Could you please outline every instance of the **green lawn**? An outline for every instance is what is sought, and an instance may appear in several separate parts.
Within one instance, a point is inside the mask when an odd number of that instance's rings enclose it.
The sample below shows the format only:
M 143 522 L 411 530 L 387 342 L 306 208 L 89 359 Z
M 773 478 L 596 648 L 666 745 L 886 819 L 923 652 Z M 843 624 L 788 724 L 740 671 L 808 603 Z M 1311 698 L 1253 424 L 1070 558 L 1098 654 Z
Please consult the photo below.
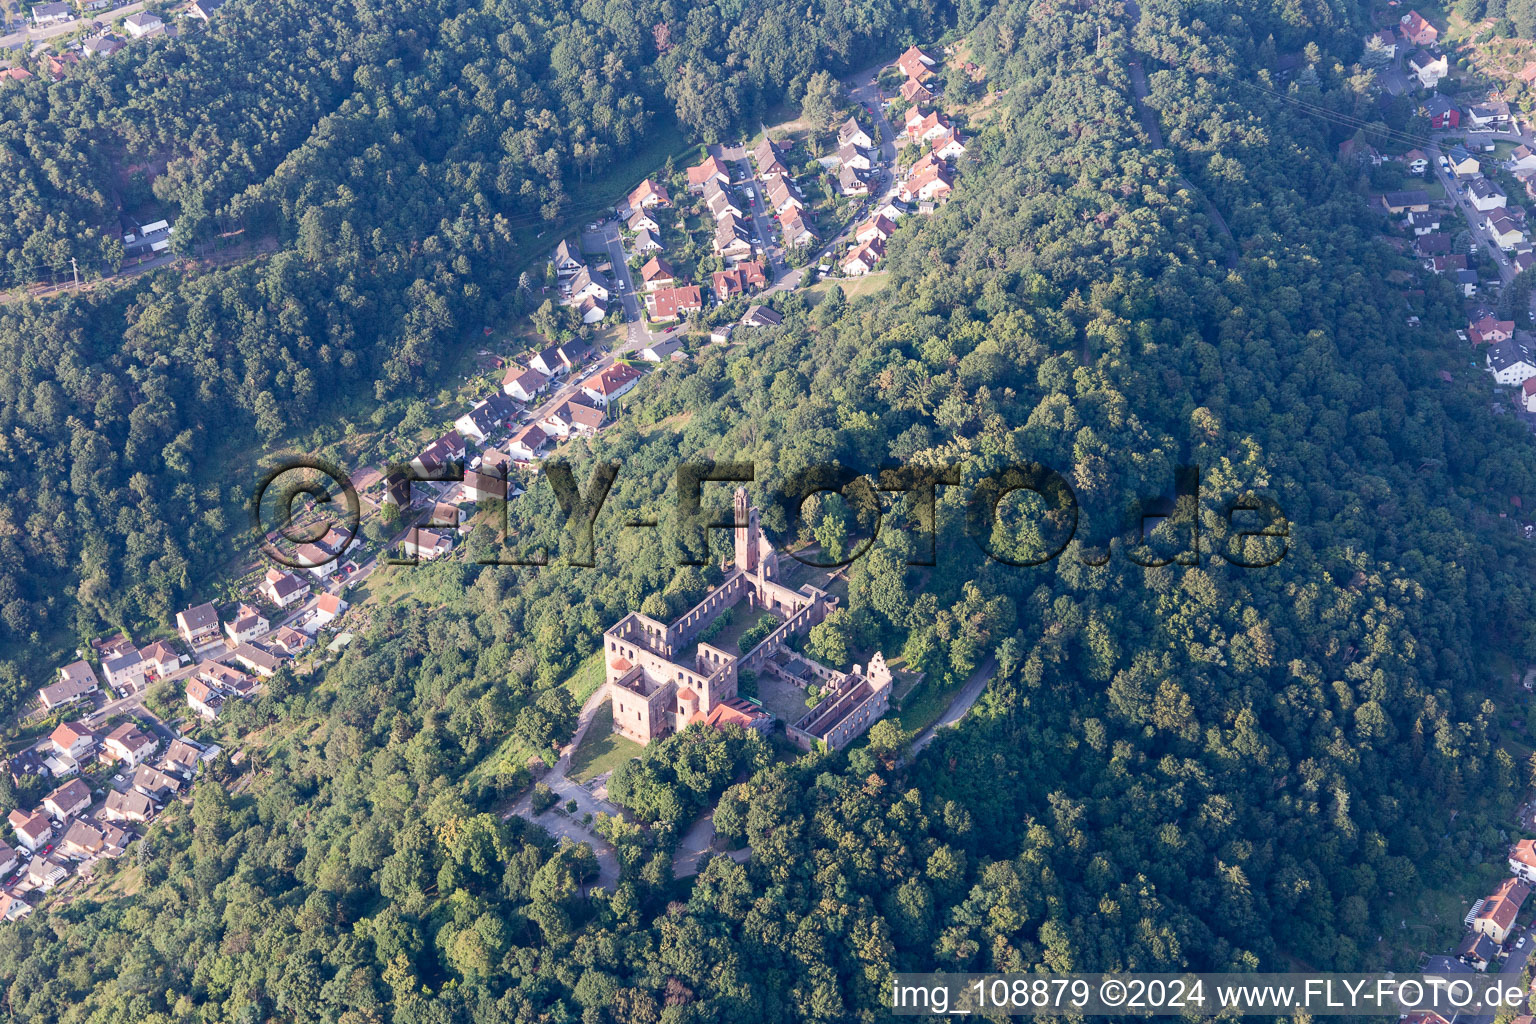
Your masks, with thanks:
M 963 678 L 949 687 L 940 687 L 935 679 L 931 677 L 906 698 L 904 708 L 896 714 L 896 720 L 903 730 L 912 736 L 934 724 L 941 716 L 951 700 L 964 684 Z
M 644 748 L 639 744 L 613 731 L 611 703 L 606 703 L 596 713 L 586 733 L 582 744 L 572 756 L 568 774 L 570 778 L 583 783 L 604 773 L 615 769 L 632 759 L 639 757 Z
M 573 695 L 578 705 L 584 705 L 586 701 L 602 684 L 604 680 L 603 651 L 599 649 L 591 654 L 563 684 Z

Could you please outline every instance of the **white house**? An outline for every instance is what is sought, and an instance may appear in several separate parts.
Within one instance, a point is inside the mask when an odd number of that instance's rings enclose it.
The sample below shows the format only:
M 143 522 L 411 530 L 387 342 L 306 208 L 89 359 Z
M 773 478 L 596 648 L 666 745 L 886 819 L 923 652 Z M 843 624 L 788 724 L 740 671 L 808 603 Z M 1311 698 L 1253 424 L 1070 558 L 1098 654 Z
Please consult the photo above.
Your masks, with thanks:
M 129 16 L 124 21 L 124 28 L 132 38 L 139 38 L 163 30 L 164 24 L 160 18 L 147 12 L 140 12 Z
M 1424 88 L 1433 89 L 1449 74 L 1448 59 L 1444 54 L 1437 55 L 1424 51 L 1418 51 L 1408 58 L 1408 69 L 1420 82 Z
M 1504 207 L 1507 202 L 1507 196 L 1497 185 L 1485 178 L 1479 178 L 1471 183 L 1468 189 L 1469 199 L 1474 208 L 1481 212 L 1487 212 L 1494 209 Z
M 131 767 L 136 765 L 145 758 L 154 753 L 158 744 L 154 736 L 142 730 L 133 722 L 125 722 L 109 733 L 103 745 L 103 750 L 105 754 Z
M 1536 357 L 1525 343 L 1513 338 L 1490 345 L 1486 356 L 1487 366 L 1499 383 L 1511 386 L 1522 385 L 1526 380 L 1536 377 Z
M 264 580 L 258 589 L 265 598 L 279 608 L 286 608 L 300 600 L 306 592 L 305 584 L 294 574 L 274 567 L 268 569 Z
M 350 605 L 343 599 L 336 594 L 324 594 L 316 603 L 316 607 L 310 621 L 311 627 L 316 630 L 327 625 L 346 611 Z M 409 543 L 410 536 L 406 539 Z
M 136 693 L 145 688 L 148 666 L 140 652 L 131 646 L 119 653 L 104 660 L 102 666 L 108 685 L 118 694 L 129 694 Z
M 246 643 L 263 635 L 270 631 L 270 621 L 251 605 L 241 603 L 237 609 L 234 617 L 225 623 L 225 631 L 232 644 Z
M 625 395 L 635 387 L 641 376 L 640 372 L 621 363 L 615 363 L 600 373 L 583 381 L 581 385 L 582 392 L 600 408 L 606 409 L 609 403 Z

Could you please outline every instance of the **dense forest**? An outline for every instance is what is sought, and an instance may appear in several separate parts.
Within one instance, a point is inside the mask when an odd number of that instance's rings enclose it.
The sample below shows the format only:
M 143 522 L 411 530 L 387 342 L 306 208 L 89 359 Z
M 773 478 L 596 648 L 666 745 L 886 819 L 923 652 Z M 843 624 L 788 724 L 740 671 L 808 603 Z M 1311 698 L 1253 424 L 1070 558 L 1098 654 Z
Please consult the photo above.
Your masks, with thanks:
M 814 66 L 841 68 L 940 27 L 939 12 L 920 4 L 874 4 L 810 19 L 801 3 L 757 3 L 752 23 L 781 31 L 746 31 L 734 10 L 666 3 L 570 6 L 521 0 L 472 6 L 414 0 L 403 4 L 232 4 L 209 28 L 178 39 L 135 42 L 132 59 L 88 62 L 61 83 L 32 82 L 0 89 L 0 238 L 15 282 L 75 258 L 89 269 L 121 259 L 119 215 L 171 216 L 180 252 L 225 255 L 278 246 L 276 255 L 204 272 L 161 274 L 128 288 L 0 309 L 5 368 L 0 404 L 6 458 L 0 511 L 0 711 L 36 685 L 23 678 L 106 628 L 162 626 L 226 560 L 249 493 L 250 452 L 259 446 L 336 438 L 345 416 L 376 424 L 401 417 L 403 400 L 437 391 L 436 377 L 464 336 L 521 310 L 520 274 L 542 255 L 536 236 L 573 213 L 572 192 L 588 189 L 587 211 L 632 188 L 632 176 L 595 181 L 681 126 L 703 139 L 758 116 L 767 103 L 799 96 Z
M 1257 0 L 1235 5 L 1151 0 L 1135 25 L 1118 4 L 1017 0 L 951 12 L 996 93 L 952 202 L 891 244 L 891 278 L 876 298 L 780 299 L 786 323 L 688 367 L 658 369 L 631 413 L 574 468 L 616 458 L 624 466 L 597 528 L 598 569 L 508 569 L 450 560 L 413 570 L 414 600 L 387 607 L 319 682 L 280 682 L 239 714 L 253 737 L 247 765 L 222 764 L 134 850 L 100 892 L 0 930 L 4 1011 L 16 1021 L 604 1022 L 877 1021 L 890 973 L 901 970 L 1394 968 L 1378 938 L 1398 925 L 1400 894 L 1445 886 L 1504 853 L 1497 821 L 1526 772 L 1499 744 L 1493 656 L 1535 658 L 1533 555 L 1500 513 L 1536 499 L 1529 432 L 1489 413 L 1489 386 L 1447 342 L 1460 311 L 1450 284 L 1420 280 L 1366 207 L 1357 175 L 1331 159 L 1349 130 L 1318 111 L 1379 116 L 1369 77 L 1351 64 L 1365 20 L 1351 5 Z M 963 485 L 940 489 L 937 565 L 919 567 L 913 530 L 886 529 L 850 570 L 849 607 L 816 644 L 898 652 L 943 690 L 993 656 L 999 671 L 967 722 L 911 759 L 888 728 L 848 751 L 784 759 L 752 735 L 694 729 L 656 745 L 614 781 L 637 821 L 601 823 L 622 864 L 616 891 L 586 890 L 594 859 L 499 811 L 526 773 L 475 771 L 508 732 L 556 742 L 571 709 L 547 698 L 622 611 L 672 614 L 703 592 L 716 570 L 678 567 L 679 532 L 624 529 L 637 511 L 665 519 L 680 457 L 753 461 L 764 494 L 813 464 L 958 466 Z M 207 408 L 240 398 L 256 369 L 238 369 L 210 314 L 199 376 L 154 351 L 188 352 L 189 313 L 287 287 L 333 303 L 343 285 L 300 248 L 266 267 L 139 295 L 128 308 L 33 314 L 16 341 L 32 379 L 7 389 L 12 445 L 50 408 L 57 431 L 30 441 L 57 471 L 53 516 L 103 509 L 191 538 L 150 475 L 136 490 L 113 444 L 139 430 L 145 452 L 162 451 Z M 966 536 L 966 492 L 990 470 L 1030 460 L 1067 477 L 1082 507 L 1080 532 L 1057 560 L 1027 569 L 986 558 Z M 1200 466 L 1199 565 L 1138 566 L 1114 540 L 1128 496 L 1168 495 L 1180 465 Z M 1267 569 L 1238 568 L 1220 530 L 1223 503 L 1252 492 L 1272 499 L 1291 522 L 1284 558 Z M 402 356 L 336 341 L 336 368 L 323 371 L 324 330 L 289 321 L 296 371 L 361 382 Z M 693 882 L 672 881 L 676 835 L 717 798 L 716 829 L 753 849 L 747 864 L 714 857 Z M 520 543 L 560 545 L 554 496 L 538 486 L 509 510 Z M 869 530 L 869 509 L 826 502 L 804 527 L 832 549 Z M 994 546 L 1025 557 L 1051 541 L 1025 502 L 1005 507 Z M 1154 150 L 1137 118 L 1126 61 L 1144 55 L 1167 150 Z M 368 143 L 327 133 L 326 176 L 404 174 L 356 156 Z M 126 312 L 133 354 L 94 342 L 88 324 Z M 281 210 L 284 180 L 309 204 L 323 181 L 273 176 L 254 191 Z M 155 379 L 173 412 L 162 426 L 132 411 Z M 453 262 L 472 236 L 445 231 L 414 250 Z M 721 34 L 704 10 L 667 19 L 673 36 Z M 95 600 L 107 615 L 133 584 L 106 577 Z M 1273 60 L 1300 51 L 1306 72 L 1283 86 Z M 56 524 L 57 575 L 78 540 Z M 38 543 L 13 510 L 9 544 Z M 769 509 L 764 526 L 780 537 L 798 528 Z M 121 569 L 96 537 L 105 574 Z

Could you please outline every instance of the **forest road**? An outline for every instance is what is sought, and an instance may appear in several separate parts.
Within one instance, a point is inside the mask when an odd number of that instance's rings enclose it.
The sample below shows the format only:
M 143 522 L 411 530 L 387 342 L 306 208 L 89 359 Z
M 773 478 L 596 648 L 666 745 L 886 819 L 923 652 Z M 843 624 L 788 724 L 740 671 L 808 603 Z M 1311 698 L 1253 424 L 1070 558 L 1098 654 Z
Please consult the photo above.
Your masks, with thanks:
M 915 757 L 933 741 L 939 729 L 954 726 L 965 716 L 978 699 L 997 671 L 996 654 L 989 656 L 985 662 L 975 670 L 938 721 L 918 735 L 911 745 L 910 757 Z

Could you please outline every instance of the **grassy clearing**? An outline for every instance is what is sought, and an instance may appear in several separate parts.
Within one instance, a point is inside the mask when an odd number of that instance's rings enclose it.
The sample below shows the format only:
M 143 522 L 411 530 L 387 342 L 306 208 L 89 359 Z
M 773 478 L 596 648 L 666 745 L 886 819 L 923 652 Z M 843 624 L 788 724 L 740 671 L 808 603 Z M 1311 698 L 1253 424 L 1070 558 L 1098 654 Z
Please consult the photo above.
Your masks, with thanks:
M 610 703 L 602 706 L 595 715 L 587 731 L 582 744 L 572 755 L 568 776 L 578 782 L 586 782 L 606 772 L 614 770 L 630 760 L 639 757 L 644 748 L 640 744 L 613 732 L 612 708 Z
M 824 299 L 834 285 L 838 285 L 842 287 L 846 300 L 851 301 L 865 295 L 877 294 L 889 282 L 889 271 L 877 271 L 860 277 L 841 279 L 826 278 L 805 290 L 814 306 Z
M 584 705 L 586 701 L 602 684 L 604 680 L 603 651 L 600 649 L 595 651 L 579 665 L 577 669 L 563 684 L 573 695 L 578 705 Z
M 933 725 L 943 714 L 949 703 L 964 685 L 964 678 L 960 679 L 948 687 L 942 687 L 931 677 L 906 698 L 904 708 L 896 714 L 896 721 L 909 735 L 913 735 Z

